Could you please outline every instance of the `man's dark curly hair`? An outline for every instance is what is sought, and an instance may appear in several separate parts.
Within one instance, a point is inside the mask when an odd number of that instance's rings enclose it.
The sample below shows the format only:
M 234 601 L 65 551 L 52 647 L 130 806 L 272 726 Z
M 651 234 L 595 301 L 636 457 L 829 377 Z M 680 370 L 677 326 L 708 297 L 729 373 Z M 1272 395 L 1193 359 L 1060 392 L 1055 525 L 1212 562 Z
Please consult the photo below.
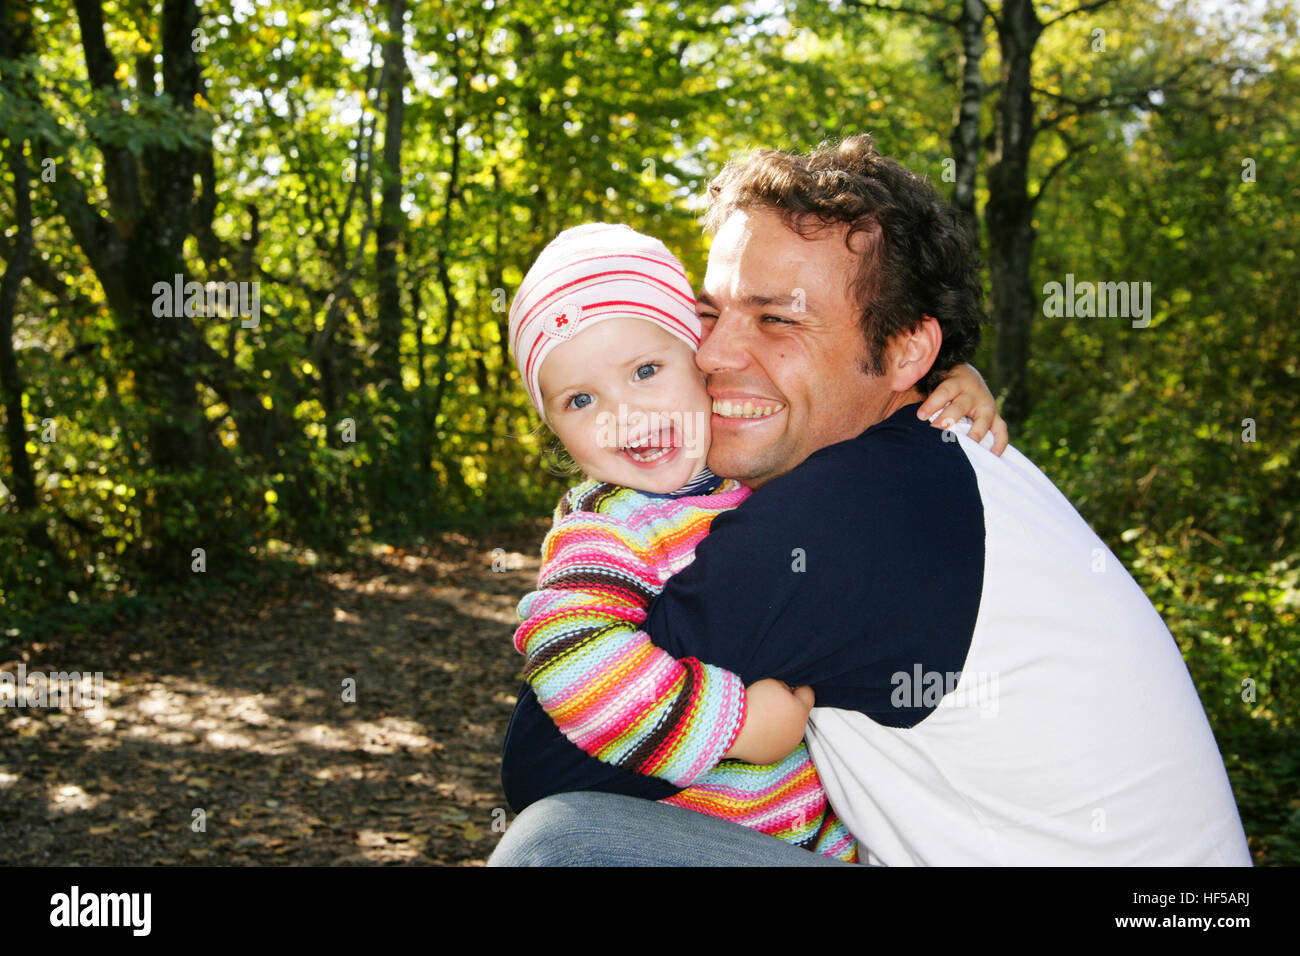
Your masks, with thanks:
M 921 394 L 929 394 L 953 367 L 969 360 L 979 342 L 984 313 L 978 249 L 955 209 L 928 183 L 898 163 L 877 153 L 870 136 L 864 133 L 835 143 L 824 143 L 806 156 L 773 149 L 757 150 L 739 162 L 729 163 L 709 185 L 709 203 L 705 218 L 706 231 L 713 235 L 735 211 L 770 207 L 794 231 L 805 238 L 828 224 L 847 224 L 846 244 L 859 232 L 867 237 L 852 290 L 862 310 L 861 326 L 869 350 L 866 372 L 882 376 L 884 351 L 891 337 L 915 329 L 928 314 L 938 320 L 943 342 L 932 368 L 916 385 Z

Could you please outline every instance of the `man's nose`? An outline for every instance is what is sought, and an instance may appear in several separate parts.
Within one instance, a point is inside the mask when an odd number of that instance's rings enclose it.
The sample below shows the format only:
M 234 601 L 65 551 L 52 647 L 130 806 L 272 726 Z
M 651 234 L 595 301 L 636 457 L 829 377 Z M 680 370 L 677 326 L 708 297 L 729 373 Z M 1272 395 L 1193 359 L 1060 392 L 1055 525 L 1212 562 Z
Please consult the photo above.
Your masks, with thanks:
M 738 317 L 721 314 L 712 322 L 712 328 L 702 331 L 701 343 L 696 354 L 697 367 L 706 375 L 735 370 L 748 362 L 748 334 L 744 322 Z

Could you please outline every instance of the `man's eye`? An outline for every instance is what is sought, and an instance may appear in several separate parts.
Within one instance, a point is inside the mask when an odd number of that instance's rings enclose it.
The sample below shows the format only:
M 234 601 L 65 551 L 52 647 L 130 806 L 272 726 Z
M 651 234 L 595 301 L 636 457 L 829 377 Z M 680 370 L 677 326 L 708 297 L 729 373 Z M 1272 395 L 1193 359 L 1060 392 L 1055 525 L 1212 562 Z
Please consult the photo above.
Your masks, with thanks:
M 697 315 L 701 322 L 715 322 L 718 314 L 709 312 L 702 312 Z
M 784 324 L 795 324 L 790 320 L 781 316 L 771 315 L 763 315 L 762 320 L 766 322 L 772 322 Z
M 636 379 L 641 380 L 651 377 L 656 373 L 658 366 L 652 363 L 647 363 L 638 367 L 635 374 Z
M 594 399 L 587 393 L 576 393 L 566 403 L 567 407 L 574 409 L 581 409 L 591 404 Z

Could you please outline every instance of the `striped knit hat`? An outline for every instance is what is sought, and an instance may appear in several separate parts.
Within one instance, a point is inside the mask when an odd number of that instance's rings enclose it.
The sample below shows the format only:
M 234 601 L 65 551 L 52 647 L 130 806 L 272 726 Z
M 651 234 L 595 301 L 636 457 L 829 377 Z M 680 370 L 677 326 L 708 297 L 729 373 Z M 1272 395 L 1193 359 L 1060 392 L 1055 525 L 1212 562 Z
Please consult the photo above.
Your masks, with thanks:
M 608 318 L 635 317 L 652 321 L 696 350 L 700 339 L 700 325 L 695 309 L 695 297 L 680 262 L 662 243 L 621 224 L 590 223 L 565 230 L 546 246 L 523 280 L 510 308 L 509 319 L 510 347 L 533 404 L 545 418 L 539 383 L 540 367 L 551 350 L 590 325 Z

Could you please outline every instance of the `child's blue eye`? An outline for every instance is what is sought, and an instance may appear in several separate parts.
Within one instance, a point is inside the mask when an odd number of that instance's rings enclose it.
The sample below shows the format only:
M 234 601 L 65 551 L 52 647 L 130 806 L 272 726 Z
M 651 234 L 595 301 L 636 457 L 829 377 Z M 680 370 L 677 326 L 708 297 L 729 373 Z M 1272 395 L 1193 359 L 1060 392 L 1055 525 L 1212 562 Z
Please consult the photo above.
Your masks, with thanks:
M 585 407 L 593 401 L 592 397 L 587 393 L 577 393 L 568 400 L 568 406 L 574 409 L 580 409 Z
M 655 374 L 658 366 L 652 363 L 648 363 L 639 367 L 636 371 L 636 379 L 641 380 L 650 377 Z M 650 370 L 647 374 L 646 370 Z

